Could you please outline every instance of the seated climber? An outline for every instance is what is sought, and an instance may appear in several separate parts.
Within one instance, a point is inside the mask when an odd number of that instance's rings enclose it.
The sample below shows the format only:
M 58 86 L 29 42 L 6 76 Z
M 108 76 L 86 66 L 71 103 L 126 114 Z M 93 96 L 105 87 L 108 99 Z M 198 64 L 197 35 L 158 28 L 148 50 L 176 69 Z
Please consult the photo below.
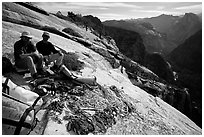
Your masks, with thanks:
M 64 56 L 64 55 L 60 50 L 56 50 L 54 45 L 50 42 L 47 40 L 51 37 L 50 36 L 48 32 L 45 32 L 42 34 L 43 40 L 39 41 L 36 45 L 37 49 L 39 52 L 40 53 L 44 56 L 44 58 L 46 65 L 51 64 L 49 63 L 53 62 L 56 64 L 52 67 L 54 67 L 54 69 L 59 69 L 62 64 Z
M 42 34 L 43 40 L 39 41 L 36 45 L 37 49 L 44 57 L 46 63 L 48 64 L 52 62 L 56 63 L 55 64 L 51 69 L 51 70 L 62 73 L 63 74 L 69 78 L 74 79 L 78 81 L 89 83 L 93 83 L 95 84 L 96 79 L 95 77 L 87 78 L 81 78 L 76 76 L 70 72 L 70 71 L 64 64 L 63 66 L 63 61 L 64 55 L 60 50 L 56 50 L 54 45 L 50 42 L 47 40 L 51 37 L 50 36 L 48 32 L 45 32 Z
M 41 75 L 44 75 L 45 73 L 45 71 L 43 69 L 43 56 L 37 52 L 36 48 L 33 42 L 31 41 L 32 37 L 29 32 L 25 31 L 21 34 L 20 38 L 21 38 L 19 41 L 15 42 L 14 46 L 14 50 L 15 66 L 18 68 L 25 69 L 29 69 L 30 72 L 32 77 L 35 78 L 36 78 Z

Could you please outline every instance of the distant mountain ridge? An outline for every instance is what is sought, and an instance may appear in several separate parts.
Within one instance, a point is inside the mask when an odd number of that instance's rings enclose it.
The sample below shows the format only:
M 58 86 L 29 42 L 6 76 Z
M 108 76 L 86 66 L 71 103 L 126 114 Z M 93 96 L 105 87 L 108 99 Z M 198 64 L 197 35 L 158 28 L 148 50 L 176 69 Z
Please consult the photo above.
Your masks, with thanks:
M 181 16 L 177 16 L 167 15 L 163 14 L 159 16 L 150 18 L 146 18 L 142 19 L 144 21 L 150 23 L 154 26 L 156 30 L 167 35 L 168 40 L 172 41 L 178 45 L 184 42 L 185 40 L 198 31 L 202 28 L 202 13 L 201 15 L 199 14 L 197 15 L 193 13 L 185 13 L 185 15 Z
M 188 38 L 202 28 L 202 21 L 201 16 L 202 14 L 197 15 L 192 13 L 186 13 L 185 15 L 181 16 L 175 16 L 162 14 L 162 15 L 156 17 L 146 18 L 135 19 L 119 20 L 109 20 L 102 23 L 106 26 L 112 26 L 121 28 L 137 32 L 142 36 L 144 43 L 145 46 L 148 52 L 152 53 L 153 52 L 158 52 L 162 53 L 166 55 L 168 54 L 175 48 L 180 44 L 182 43 Z
M 164 54 L 168 54 L 171 50 L 175 48 L 176 45 L 175 44 L 170 42 L 166 40 L 166 36 L 154 29 L 154 28 L 150 23 L 139 20 L 134 20 L 136 21 L 130 20 L 119 20 L 121 21 L 113 20 L 109 20 L 111 21 L 107 21 L 103 22 L 104 27 L 105 26 L 122 28 L 123 29 L 136 32 L 140 34 L 142 36 L 143 42 L 147 51 L 148 52 L 152 53 L 153 52 L 161 52 Z
M 142 20 L 149 23 L 153 25 L 156 30 L 162 33 L 166 33 L 174 22 L 180 18 L 179 16 L 167 15 L 163 14 L 161 15 L 156 17 L 146 18 L 140 19 Z

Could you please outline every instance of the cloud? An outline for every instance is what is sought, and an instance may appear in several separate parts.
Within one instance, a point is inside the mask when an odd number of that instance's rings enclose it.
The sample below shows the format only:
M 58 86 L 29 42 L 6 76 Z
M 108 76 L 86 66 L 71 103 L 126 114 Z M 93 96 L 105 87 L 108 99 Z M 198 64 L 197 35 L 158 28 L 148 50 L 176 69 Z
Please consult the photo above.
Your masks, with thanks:
M 115 20 L 128 18 L 125 16 L 120 14 L 108 13 L 99 13 L 97 14 L 93 14 L 96 16 L 102 21 L 109 20 Z
M 200 5 L 192 5 L 179 7 L 173 8 L 176 10 L 194 10 L 197 9 L 195 10 L 199 9 L 202 10 L 202 4 L 198 4 Z
M 166 8 L 163 6 L 159 6 L 155 8 L 158 10 L 162 10 Z
M 101 21 L 110 20 L 116 20 L 131 19 L 140 18 L 144 16 L 138 15 L 125 14 L 121 14 L 107 13 L 102 13 L 100 14 L 99 12 L 98 14 L 94 14 L 94 16 L 97 16 Z
M 111 15 L 115 15 L 112 17 L 118 17 L 117 14 L 117 13 L 126 12 L 130 9 L 141 9 L 141 6 L 137 6 L 136 3 L 126 2 L 128 3 L 122 2 L 46 2 L 39 3 L 41 2 L 35 4 L 50 12 L 57 13 L 55 12 L 60 11 L 64 14 L 68 13 L 66 12 L 68 11 L 72 11 L 76 13 L 85 14 L 91 14 L 95 15 L 100 13 L 104 13 L 104 15 L 100 15 L 110 17 L 111 13 L 116 12 L 118 12 Z M 108 14 L 105 15 L 105 12 L 106 13 Z
M 111 8 L 116 7 L 131 8 L 140 8 L 140 6 L 138 6 L 132 3 L 128 3 L 114 2 L 78 2 L 74 3 L 70 2 L 72 3 L 66 3 L 72 5 L 76 5 L 80 7 L 85 7 L 83 6 L 90 7 L 100 7 Z
M 147 15 L 147 13 L 149 17 L 151 17 L 157 15 L 165 14 L 170 15 L 179 15 L 184 14 L 182 12 L 178 11 L 174 11 L 160 10 L 131 10 L 131 11 L 136 13 L 139 14 Z
M 112 8 L 116 7 L 125 8 L 131 8 L 140 9 L 146 7 L 156 7 L 156 6 L 160 9 L 164 7 L 162 6 L 157 6 L 162 3 L 160 2 L 32 2 L 34 3 L 41 6 L 54 6 L 52 7 L 56 6 L 71 7 L 79 7 L 77 8 L 84 7 L 99 7 Z
M 124 16 L 120 14 L 108 13 L 103 13 L 101 14 L 97 14 L 97 15 L 109 17 L 119 17 Z
M 45 9 L 51 12 L 62 11 L 62 12 L 69 11 L 76 11 L 80 12 L 81 11 L 82 13 L 89 10 L 111 10 L 117 8 L 122 8 L 120 9 L 126 8 L 130 9 L 131 8 L 138 9 L 142 7 L 135 5 L 135 3 L 131 3 L 113 2 L 37 2 L 34 4 L 36 4 L 44 9 Z
M 60 10 L 63 14 L 67 14 L 68 11 L 73 11 L 74 13 L 86 15 L 93 15 L 98 17 L 102 20 L 115 19 L 140 18 L 157 16 L 162 14 L 175 15 L 179 15 L 183 14 L 187 12 L 198 13 L 202 12 L 202 3 L 200 2 L 193 2 L 195 3 L 189 2 L 41 2 L 37 3 L 37 5 L 42 8 L 50 12 L 55 13 Z

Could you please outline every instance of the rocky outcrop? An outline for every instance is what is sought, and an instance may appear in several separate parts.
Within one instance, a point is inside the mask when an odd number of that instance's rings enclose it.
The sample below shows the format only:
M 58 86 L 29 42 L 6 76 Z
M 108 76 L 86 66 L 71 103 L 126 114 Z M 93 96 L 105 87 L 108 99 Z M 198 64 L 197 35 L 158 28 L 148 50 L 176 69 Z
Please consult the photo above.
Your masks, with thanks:
M 87 16 L 83 16 L 83 18 L 85 21 L 85 25 L 89 26 L 88 27 L 92 28 L 100 34 L 98 35 L 102 35 L 103 27 L 103 25 L 99 18 L 95 17 L 91 15 L 85 15 Z
M 192 116 L 192 103 L 188 89 L 184 88 L 180 88 L 172 84 L 168 83 L 173 81 L 166 82 L 157 75 L 154 73 L 146 69 L 137 63 L 130 60 L 128 62 L 128 59 L 124 57 L 123 62 L 122 60 L 121 64 L 125 69 L 125 71 L 133 84 L 139 87 L 155 97 L 158 97 L 162 99 L 166 102 L 180 111 L 186 115 L 191 118 Z M 156 54 L 155 56 L 159 58 L 161 62 L 161 58 L 164 66 L 161 67 L 169 67 L 164 60 L 160 55 Z M 169 73 L 172 75 L 172 72 L 170 68 L 166 69 L 168 70 L 163 70 L 164 72 Z M 156 62 L 157 65 L 160 62 Z M 166 77 L 169 75 L 165 76 Z M 174 79 L 169 79 L 172 80 Z
M 146 53 L 145 47 L 143 43 L 143 41 L 140 35 L 141 34 L 139 34 L 135 32 L 122 29 L 115 27 L 113 27 L 105 26 L 105 30 L 106 34 L 112 37 L 115 41 L 120 51 L 121 52 L 128 57 L 137 62 L 141 64 L 143 64 L 144 61 L 144 57 Z

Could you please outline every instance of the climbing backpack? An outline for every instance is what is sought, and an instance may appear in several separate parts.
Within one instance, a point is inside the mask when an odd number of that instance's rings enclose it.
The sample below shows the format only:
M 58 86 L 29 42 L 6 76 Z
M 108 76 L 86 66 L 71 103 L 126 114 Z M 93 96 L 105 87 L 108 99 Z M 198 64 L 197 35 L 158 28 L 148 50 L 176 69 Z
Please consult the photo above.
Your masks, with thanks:
M 31 106 L 4 93 L 2 93 L 2 134 L 5 135 L 13 135 L 11 134 L 17 135 L 22 134 L 20 135 L 25 135 L 30 133 L 30 131 L 32 131 L 36 125 L 37 121 L 36 116 L 35 117 L 36 113 L 34 107 L 37 102 L 37 101 Z
M 15 70 L 15 69 L 9 58 L 5 57 L 2 57 L 2 73 L 3 75 L 10 72 L 14 72 Z
M 5 82 L 6 83 L 2 83 L 2 134 L 5 135 L 24 135 L 28 134 L 33 130 L 37 123 L 36 113 L 37 113 L 36 109 L 34 108 L 41 98 L 41 97 L 38 96 L 34 101 L 29 101 L 29 103 L 23 101 L 14 97 L 15 96 L 8 95 L 10 88 L 7 84 L 9 79 L 7 78 Z M 33 103 L 31 106 L 30 103 L 33 102 Z

